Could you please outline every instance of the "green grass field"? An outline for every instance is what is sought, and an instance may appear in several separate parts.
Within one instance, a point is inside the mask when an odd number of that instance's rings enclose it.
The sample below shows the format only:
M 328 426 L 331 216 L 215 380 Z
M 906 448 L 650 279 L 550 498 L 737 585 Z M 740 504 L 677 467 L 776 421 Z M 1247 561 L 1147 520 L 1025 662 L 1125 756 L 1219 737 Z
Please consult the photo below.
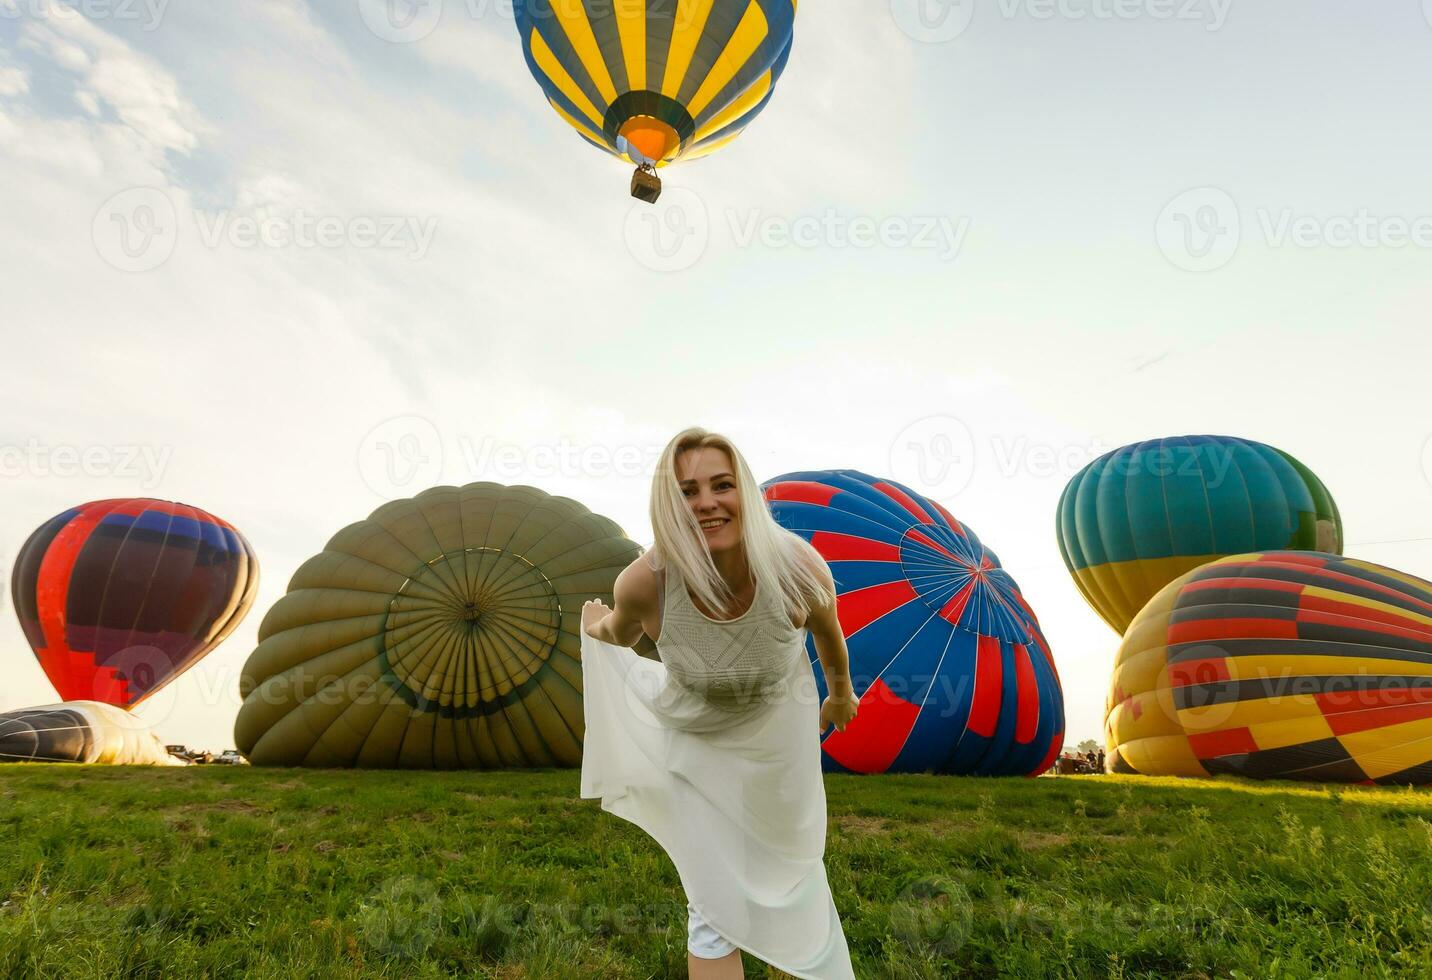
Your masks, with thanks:
M 196 768 L 169 770 L 12 766 L 0 770 L 0 976 L 493 977 L 685 977 L 685 905 L 677 876 L 659 847 L 636 828 L 577 798 L 578 775 L 570 771 L 432 774 Z M 860 978 L 971 976 L 1208 977 L 1426 976 L 1432 966 L 1432 794 L 1426 791 L 1113 777 L 1047 777 L 1036 780 L 829 776 L 828 872 Z M 766 976 L 766 968 L 747 956 L 747 976 Z

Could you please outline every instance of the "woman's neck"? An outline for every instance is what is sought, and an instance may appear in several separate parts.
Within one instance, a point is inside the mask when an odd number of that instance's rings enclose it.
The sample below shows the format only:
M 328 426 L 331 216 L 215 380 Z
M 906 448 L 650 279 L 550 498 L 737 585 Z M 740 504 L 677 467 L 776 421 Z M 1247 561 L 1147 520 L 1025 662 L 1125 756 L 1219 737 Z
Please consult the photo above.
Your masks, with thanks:
M 744 548 L 740 547 L 712 554 L 713 564 L 733 594 L 740 594 L 750 579 L 750 572 Z

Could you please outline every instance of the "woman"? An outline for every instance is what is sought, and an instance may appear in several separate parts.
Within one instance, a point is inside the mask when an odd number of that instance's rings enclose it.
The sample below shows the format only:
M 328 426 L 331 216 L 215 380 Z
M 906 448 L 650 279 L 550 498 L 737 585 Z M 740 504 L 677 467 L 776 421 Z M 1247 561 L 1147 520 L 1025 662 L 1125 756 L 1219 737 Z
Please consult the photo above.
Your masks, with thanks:
M 829 724 L 842 731 L 857 713 L 831 573 L 813 547 L 775 523 L 743 457 L 726 438 L 693 428 L 672 440 L 659 459 L 650 504 L 655 547 L 620 573 L 614 588 L 614 610 L 595 600 L 583 606 L 583 667 L 586 726 L 580 795 L 643 828 L 662 845 L 675 864 L 688 898 L 688 969 L 693 980 L 742 977 L 741 949 L 798 978 L 841 980 L 854 976 L 844 935 L 822 865 L 827 817 L 818 741 Z M 814 674 L 804 648 L 804 630 L 813 635 L 830 695 L 818 705 Z M 656 641 L 661 663 L 640 657 L 629 649 L 645 634 Z

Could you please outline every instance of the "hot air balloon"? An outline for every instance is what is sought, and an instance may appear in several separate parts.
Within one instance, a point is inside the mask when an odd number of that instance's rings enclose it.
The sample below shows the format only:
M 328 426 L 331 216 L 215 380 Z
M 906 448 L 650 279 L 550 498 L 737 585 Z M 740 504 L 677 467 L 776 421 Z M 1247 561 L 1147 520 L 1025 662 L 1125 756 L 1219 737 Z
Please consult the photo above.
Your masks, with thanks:
M 849 470 L 790 473 L 764 484 L 764 494 L 778 523 L 809 541 L 831 566 L 838 596 L 837 610 L 850 655 L 851 674 L 860 703 L 857 717 L 843 732 L 833 731 L 821 742 L 827 771 L 1034 775 L 1049 769 L 1062 746 L 1064 719 L 1062 691 L 1050 649 L 1016 583 L 972 531 L 937 504 L 896 483 Z M 813 664 L 819 659 L 810 637 L 806 647 Z M 825 696 L 823 672 L 815 671 L 821 695 Z
M 128 709 L 137 705 L 203 658 L 237 628 L 252 604 L 258 586 L 258 564 L 250 544 L 228 523 L 194 506 L 149 499 L 114 499 L 87 503 L 61 513 L 35 530 L 19 553 L 12 578 L 13 602 L 24 632 L 44 670 L 63 700 L 96 700 Z
M 642 551 L 616 524 L 572 500 L 529 487 L 476 483 L 462 488 L 440 487 L 383 506 L 334 535 L 323 552 L 304 563 L 261 624 L 258 643 L 242 673 L 235 736 L 238 749 L 256 765 L 430 769 L 580 766 L 584 723 L 581 695 L 580 617 L 583 601 L 601 595 L 609 602 L 617 574 Z
M 171 766 L 186 765 L 182 761 L 171 756 L 157 735 L 126 710 L 109 704 L 92 701 L 74 701 L 0 713 L 0 763 L 29 762 Z
M 1154 440 L 1123 447 L 1094 461 L 1077 474 L 1064 490 L 1058 509 L 1057 536 L 1063 558 L 1085 599 L 1120 634 L 1151 597 L 1173 579 L 1212 560 L 1232 554 L 1281 549 L 1342 553 L 1342 521 L 1328 489 L 1306 466 L 1279 449 L 1249 440 L 1220 436 L 1191 436 Z
M 791 52 L 796 0 L 533 0 L 515 6 L 516 20 L 528 66 L 555 111 L 589 143 L 637 165 L 631 195 L 653 203 L 661 192 L 654 168 L 708 154 L 734 139 L 767 105 Z
M 1248 777 L 1401 784 L 1432 783 L 1432 583 L 1371 563 L 1316 552 L 1271 552 L 1234 556 L 1209 563 L 1165 586 L 1132 623 L 1118 653 L 1107 706 L 1106 737 L 1112 771 L 1195 776 L 1229 773 Z

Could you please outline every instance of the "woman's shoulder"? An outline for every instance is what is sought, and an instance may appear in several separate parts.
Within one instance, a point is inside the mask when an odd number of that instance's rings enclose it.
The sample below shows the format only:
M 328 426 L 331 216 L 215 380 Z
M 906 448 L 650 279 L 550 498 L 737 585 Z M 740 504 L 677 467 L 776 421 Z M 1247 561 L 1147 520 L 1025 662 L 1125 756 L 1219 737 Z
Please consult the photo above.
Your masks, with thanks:
M 653 568 L 651 551 L 638 557 L 619 573 L 614 588 L 614 599 L 619 604 L 628 604 L 639 609 L 653 607 L 657 604 L 659 583 L 658 572 Z

